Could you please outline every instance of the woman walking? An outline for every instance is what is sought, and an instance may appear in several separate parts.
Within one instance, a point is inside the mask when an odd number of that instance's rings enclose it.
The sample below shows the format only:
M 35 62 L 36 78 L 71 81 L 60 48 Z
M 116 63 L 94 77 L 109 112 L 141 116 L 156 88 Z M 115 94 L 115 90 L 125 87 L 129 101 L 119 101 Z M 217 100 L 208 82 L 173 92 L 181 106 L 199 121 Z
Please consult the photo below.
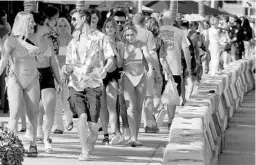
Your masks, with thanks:
M 143 144 L 138 141 L 138 134 L 140 126 L 141 121 L 141 117 L 142 107 L 144 101 L 146 89 L 146 75 L 150 79 L 153 73 L 153 68 L 149 54 L 147 46 L 141 42 L 136 39 L 137 31 L 135 26 L 132 22 L 128 22 L 124 27 L 123 32 L 123 40 L 125 44 L 125 49 L 123 67 L 123 73 L 124 71 L 123 80 L 123 84 L 124 96 L 126 104 L 129 126 L 131 133 L 131 138 L 128 143 L 130 145 L 133 147 L 141 146 Z M 148 67 L 148 71 L 146 74 L 146 67 Z
M 64 125 L 62 115 L 63 117 L 63 110 L 64 110 L 66 118 L 67 124 L 66 130 L 70 132 L 73 128 L 72 113 L 70 109 L 68 100 L 69 94 L 69 90 L 67 84 L 64 83 L 66 82 L 62 82 L 62 91 L 59 93 L 57 93 L 57 100 L 56 105 L 55 118 L 56 128 L 54 132 L 56 134 L 63 134 L 64 130 Z M 69 23 L 66 18 L 60 18 L 58 21 L 56 30 L 59 36 L 60 45 L 59 52 L 59 56 L 58 56 L 60 67 L 62 68 L 65 63 L 66 59 L 66 50 L 69 43 L 73 37 L 72 38 L 71 31 L 71 27 Z
M 3 50 L 3 55 L 0 62 L 0 74 L 2 73 L 7 64 L 9 59 L 9 72 L 7 80 L 7 92 L 9 100 L 10 114 L 8 126 L 10 130 L 17 134 L 17 129 L 18 121 L 21 115 L 25 113 L 23 108 L 25 103 L 26 109 L 26 113 L 30 122 L 31 135 L 29 139 L 30 143 L 28 149 L 28 156 L 36 157 L 37 155 L 36 137 L 37 129 L 37 120 L 38 114 L 40 93 L 39 88 L 39 78 L 37 69 L 36 58 L 37 55 L 43 55 L 39 53 L 42 49 L 38 48 L 31 40 L 34 33 L 34 29 L 35 23 L 33 17 L 33 15 L 27 12 L 19 12 L 16 16 L 10 37 L 8 37 L 4 45 Z

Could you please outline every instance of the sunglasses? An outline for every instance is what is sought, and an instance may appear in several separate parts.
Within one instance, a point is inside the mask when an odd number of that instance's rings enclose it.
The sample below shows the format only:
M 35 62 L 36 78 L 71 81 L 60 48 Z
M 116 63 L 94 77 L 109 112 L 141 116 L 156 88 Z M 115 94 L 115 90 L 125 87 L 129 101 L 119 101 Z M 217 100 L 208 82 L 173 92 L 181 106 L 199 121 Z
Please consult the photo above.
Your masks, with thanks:
M 122 25 L 126 22 L 124 21 L 116 21 L 117 24 L 120 24 Z
M 73 18 L 72 16 L 71 21 L 75 22 L 77 20 L 74 16 Z

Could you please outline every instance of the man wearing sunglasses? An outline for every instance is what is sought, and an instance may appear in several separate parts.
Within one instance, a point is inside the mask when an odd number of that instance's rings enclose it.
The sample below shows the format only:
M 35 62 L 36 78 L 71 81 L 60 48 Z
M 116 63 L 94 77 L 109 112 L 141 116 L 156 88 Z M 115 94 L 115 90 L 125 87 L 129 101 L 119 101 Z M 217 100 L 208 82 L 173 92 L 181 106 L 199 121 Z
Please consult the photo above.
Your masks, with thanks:
M 122 11 L 116 11 L 113 16 L 114 20 L 116 21 L 119 26 L 119 31 L 121 36 L 121 34 L 122 30 L 123 32 L 123 27 L 126 22 L 126 14 Z
M 79 160 L 84 161 L 89 159 L 98 138 L 98 122 L 100 111 L 101 97 L 103 84 L 102 79 L 106 78 L 106 74 L 113 64 L 113 60 L 114 54 L 110 45 L 109 41 L 105 35 L 99 31 L 95 30 L 90 27 L 91 19 L 91 14 L 87 11 L 74 9 L 70 14 L 72 18 L 71 22 L 76 31 L 74 36 L 67 48 L 66 63 L 62 69 L 63 71 L 63 79 L 68 83 L 70 95 L 69 101 L 71 110 L 77 114 L 78 114 L 77 130 L 82 150 Z M 87 137 L 88 126 L 91 134 Z

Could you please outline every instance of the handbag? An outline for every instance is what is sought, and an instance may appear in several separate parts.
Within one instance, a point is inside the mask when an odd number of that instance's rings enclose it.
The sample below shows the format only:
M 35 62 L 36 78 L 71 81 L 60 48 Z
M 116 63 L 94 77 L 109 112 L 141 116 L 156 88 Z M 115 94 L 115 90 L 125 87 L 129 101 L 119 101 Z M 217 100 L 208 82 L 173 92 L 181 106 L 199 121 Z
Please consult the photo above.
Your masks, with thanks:
M 168 80 L 163 93 L 161 99 L 162 104 L 165 105 L 178 105 L 180 104 L 180 100 L 176 86 L 177 86 L 172 76 L 168 76 Z

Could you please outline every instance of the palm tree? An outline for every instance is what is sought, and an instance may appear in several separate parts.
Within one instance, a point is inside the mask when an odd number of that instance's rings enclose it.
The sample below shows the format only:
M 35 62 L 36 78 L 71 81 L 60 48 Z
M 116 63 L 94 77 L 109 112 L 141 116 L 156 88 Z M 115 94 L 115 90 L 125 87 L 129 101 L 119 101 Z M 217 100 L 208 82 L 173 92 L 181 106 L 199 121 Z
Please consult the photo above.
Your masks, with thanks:
M 170 6 L 169 10 L 171 11 L 171 20 L 173 24 L 176 19 L 178 11 L 178 0 L 170 0 Z
M 204 4 L 204 0 L 200 0 L 199 2 L 198 0 L 198 14 L 202 16 L 205 16 L 205 11 Z

